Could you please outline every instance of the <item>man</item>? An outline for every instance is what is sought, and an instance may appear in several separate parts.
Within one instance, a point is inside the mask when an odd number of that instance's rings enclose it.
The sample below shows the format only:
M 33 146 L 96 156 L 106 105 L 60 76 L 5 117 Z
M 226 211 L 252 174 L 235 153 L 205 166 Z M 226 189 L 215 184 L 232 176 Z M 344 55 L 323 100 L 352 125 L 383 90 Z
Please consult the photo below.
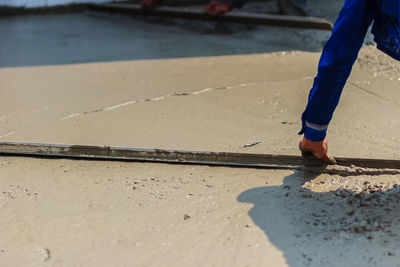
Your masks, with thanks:
M 230 11 L 235 8 L 241 8 L 246 1 L 247 0 L 212 0 L 205 8 L 205 13 L 212 15 L 216 15 L 225 13 Z M 280 13 L 290 15 L 305 16 L 307 15 L 305 10 L 306 0 L 276 0 L 277 5 Z M 163 4 L 163 0 L 142 0 L 142 9 L 151 9 Z
M 303 139 L 299 142 L 299 147 L 302 152 L 303 156 L 313 155 L 328 164 L 334 164 L 336 161 L 328 156 L 328 146 L 326 138 L 326 134 L 330 120 L 337 105 L 343 88 L 348 78 L 359 51 L 364 41 L 365 36 L 369 26 L 373 23 L 372 33 L 374 34 L 377 48 L 394 58 L 400 61 L 400 40 L 399 25 L 400 7 L 399 0 L 346 0 L 335 24 L 330 38 L 323 49 L 318 68 L 318 73 L 315 78 L 313 86 L 309 94 L 308 102 L 305 110 L 302 116 L 302 128 L 299 134 L 304 134 Z

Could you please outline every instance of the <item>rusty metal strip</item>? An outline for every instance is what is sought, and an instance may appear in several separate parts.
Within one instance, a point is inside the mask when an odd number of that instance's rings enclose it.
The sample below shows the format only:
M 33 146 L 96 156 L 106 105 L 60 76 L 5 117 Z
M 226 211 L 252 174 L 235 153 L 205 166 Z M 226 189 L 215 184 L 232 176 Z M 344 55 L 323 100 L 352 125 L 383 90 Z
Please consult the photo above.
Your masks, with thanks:
M 211 21 L 218 21 L 234 23 L 238 23 L 258 25 L 274 26 L 298 28 L 309 29 L 328 30 L 332 30 L 333 26 L 330 22 L 322 18 L 294 16 L 251 13 L 240 12 L 230 13 L 214 16 L 205 14 L 203 10 L 183 8 L 167 7 L 161 7 L 151 10 L 141 10 L 140 5 L 128 4 L 118 4 L 114 3 L 112 4 L 88 4 L 88 7 L 93 10 L 117 13 L 122 13 L 134 15 L 154 16 L 185 19 Z
M 305 169 L 301 166 L 321 166 L 320 161 L 313 158 L 304 159 L 300 156 L 260 154 L 196 151 L 152 149 L 100 146 L 90 146 L 59 144 L 27 143 L 21 142 L 0 142 L 0 154 L 5 155 L 31 156 L 59 157 L 64 158 L 87 159 L 116 160 L 133 161 L 163 162 L 164 163 L 178 163 L 212 165 L 227 166 L 257 167 L 283 169 Z M 400 160 L 369 159 L 353 158 L 336 158 L 338 165 L 345 166 L 349 166 L 353 165 L 366 168 L 396 169 L 400 169 Z

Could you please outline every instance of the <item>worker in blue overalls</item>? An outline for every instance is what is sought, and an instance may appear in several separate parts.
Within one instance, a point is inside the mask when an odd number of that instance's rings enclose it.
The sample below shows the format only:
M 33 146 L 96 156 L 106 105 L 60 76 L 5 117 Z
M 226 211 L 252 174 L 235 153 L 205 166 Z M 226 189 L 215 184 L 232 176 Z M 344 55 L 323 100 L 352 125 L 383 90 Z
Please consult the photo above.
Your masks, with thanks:
M 313 86 L 309 94 L 307 106 L 302 116 L 302 128 L 299 134 L 304 134 L 303 139 L 299 142 L 299 147 L 302 152 L 303 156 L 313 155 L 326 163 L 334 164 L 335 160 L 329 157 L 327 153 L 328 147 L 326 139 L 326 133 L 334 111 L 337 105 L 344 86 L 350 73 L 359 51 L 364 41 L 365 36 L 369 27 L 373 22 L 372 32 L 378 48 L 395 59 L 400 60 L 400 37 L 399 30 L 400 0 L 346 0 L 335 24 L 330 38 L 324 48 L 319 63 L 317 76 L 315 77 Z

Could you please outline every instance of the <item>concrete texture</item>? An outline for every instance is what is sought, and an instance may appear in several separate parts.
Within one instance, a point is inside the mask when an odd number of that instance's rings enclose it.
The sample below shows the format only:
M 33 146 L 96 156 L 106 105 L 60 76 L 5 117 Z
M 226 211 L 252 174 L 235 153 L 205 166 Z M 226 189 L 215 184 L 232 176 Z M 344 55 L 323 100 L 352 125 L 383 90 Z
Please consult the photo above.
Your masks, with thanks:
M 14 157 L 0 157 L 0 262 L 5 266 L 322 266 L 400 266 L 399 175 L 373 175 L 357 174 L 345 176 L 300 172 L 155 164 L 37 159 Z M 319 52 L 294 51 L 299 44 L 302 50 L 320 50 L 318 34 L 293 31 L 263 32 L 267 39 L 257 39 L 258 30 L 243 33 L 236 31 L 223 36 L 219 30 L 204 36 L 186 24 L 184 29 L 177 29 L 178 22 L 161 26 L 114 16 L 80 15 L 61 15 L 59 21 L 63 25 L 57 33 L 57 16 L 0 19 L 0 29 L 10 34 L 10 39 L 0 38 L 0 101 L 0 140 L 83 144 L 288 154 L 297 154 L 299 119 L 315 74 Z M 329 131 L 330 149 L 333 156 L 399 158 L 400 143 L 398 114 L 400 110 L 399 77 L 400 65 L 371 46 L 362 49 Z M 145 25 L 155 31 L 135 31 L 134 25 Z M 241 55 L 232 55 L 231 47 L 237 47 Z M 252 142 L 262 142 L 252 147 L 242 147 Z M 82 25 L 79 29 L 71 30 L 73 25 Z M 138 45 L 128 49 L 137 39 Z M 84 32 L 92 38 L 82 38 Z M 101 27 L 94 30 L 86 25 Z
M 141 61 L 128 61 L 71 65 L 10 68 L 0 68 L 1 140 L 18 141 L 142 147 L 174 149 L 291 154 L 298 154 L 297 142 L 299 138 L 296 134 L 300 128 L 300 115 L 305 106 L 308 92 L 311 86 L 319 54 L 298 52 L 286 53 Z M 382 158 L 399 158 L 398 114 L 400 106 L 397 75 L 400 65 L 372 47 L 366 47 L 362 52 L 343 94 L 341 102 L 330 127 L 329 136 L 332 154 L 336 156 Z M 256 146 L 243 148 L 244 144 L 262 142 Z
M 398 266 L 400 252 L 398 243 L 400 222 L 399 176 L 351 176 L 345 177 L 286 171 L 184 166 L 156 164 L 33 159 L 7 157 L 0 159 L 1 212 L 0 219 L 0 259 L 3 266 L 252 266 Z

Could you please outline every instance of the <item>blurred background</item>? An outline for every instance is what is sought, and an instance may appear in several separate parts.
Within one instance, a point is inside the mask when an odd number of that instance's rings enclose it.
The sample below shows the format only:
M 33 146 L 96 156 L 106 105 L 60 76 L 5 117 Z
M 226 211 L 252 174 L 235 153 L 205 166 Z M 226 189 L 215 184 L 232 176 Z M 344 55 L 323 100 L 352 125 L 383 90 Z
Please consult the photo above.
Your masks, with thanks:
M 193 57 L 259 53 L 281 51 L 301 50 L 308 51 L 320 51 L 329 36 L 329 31 L 309 30 L 279 27 L 273 27 L 178 19 L 144 16 L 135 16 L 91 11 L 80 3 L 101 3 L 107 0 L 60 0 L 56 1 L 46 0 L 31 1 L 27 0 L 0 0 L 0 34 L 0 67 L 64 64 L 105 61 Z M 333 22 L 343 1 L 331 0 L 308 0 L 306 9 L 308 15 L 325 18 Z M 269 14 L 278 14 L 279 10 L 275 1 L 250 0 L 240 8 L 232 10 L 231 13 L 245 12 Z M 198 0 L 166 0 L 164 6 L 186 7 L 202 10 L 210 2 Z M 139 0 L 126 2 L 130 4 L 140 4 Z

